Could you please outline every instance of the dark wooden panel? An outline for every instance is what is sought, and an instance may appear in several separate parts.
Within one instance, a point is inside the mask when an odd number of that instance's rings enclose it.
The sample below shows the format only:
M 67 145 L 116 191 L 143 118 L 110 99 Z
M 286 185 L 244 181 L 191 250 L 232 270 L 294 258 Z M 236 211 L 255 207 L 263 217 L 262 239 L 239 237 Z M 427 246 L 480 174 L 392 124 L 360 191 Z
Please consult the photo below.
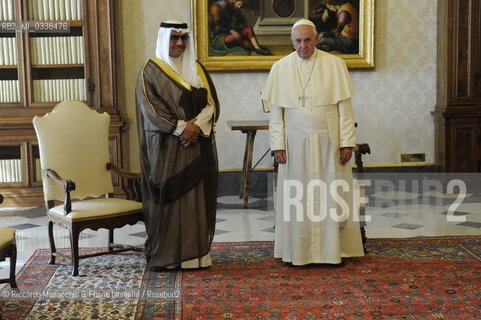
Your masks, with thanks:
M 472 36 L 471 28 L 472 0 L 457 0 L 457 13 L 455 17 L 456 24 L 455 35 L 454 35 L 457 40 L 455 45 L 456 51 L 456 59 L 455 63 L 456 73 L 456 83 L 455 100 L 464 100 L 469 99 L 470 91 L 471 55 L 471 34 Z
M 117 72 L 119 57 L 119 53 L 115 46 L 118 30 L 116 30 L 117 21 L 118 17 L 112 1 L 108 0 L 87 0 L 87 9 L 89 13 L 89 33 L 88 38 L 89 48 L 88 57 L 90 61 L 89 77 L 95 85 L 95 89 L 91 96 L 92 104 L 95 108 L 109 113 L 112 115 L 118 113 L 117 87 L 120 85 L 117 78 Z
M 114 91 L 115 85 L 113 81 L 113 63 L 115 63 L 114 54 L 112 51 L 112 47 L 113 39 L 112 40 L 111 15 L 110 8 L 107 0 L 100 0 L 98 7 L 98 26 L 100 31 L 99 34 L 99 44 L 98 48 L 100 75 L 99 81 L 100 99 L 101 107 L 106 109 L 111 108 L 115 105 L 114 96 Z
M 475 86 L 474 93 L 477 105 L 481 105 L 481 4 L 479 0 L 474 4 L 477 6 L 477 10 L 475 10 L 475 13 L 478 18 L 477 21 L 477 31 L 475 34 L 476 38 L 475 39 L 475 57 L 474 61 L 475 65 Z
M 48 68 L 44 67 L 40 68 L 32 68 L 31 73 L 32 80 L 43 79 L 84 79 L 84 66 L 78 67 L 70 67 L 54 68 L 56 67 Z
M 5 69 L 0 69 L 0 79 L 5 80 L 18 80 L 18 69 L 16 68 L 8 68 L 10 69 L 3 68 Z M 4 54 L 2 53 L 0 53 L 0 54 Z
M 453 171 L 458 172 L 477 172 L 477 156 L 476 151 L 477 134 L 476 125 L 458 125 L 451 128 L 452 132 L 451 148 L 450 149 L 453 167 Z
M 434 114 L 435 128 L 435 155 L 436 167 L 439 171 L 454 172 L 481 172 L 481 166 L 481 57 L 481 15 L 480 0 L 438 0 L 437 69 L 437 100 Z

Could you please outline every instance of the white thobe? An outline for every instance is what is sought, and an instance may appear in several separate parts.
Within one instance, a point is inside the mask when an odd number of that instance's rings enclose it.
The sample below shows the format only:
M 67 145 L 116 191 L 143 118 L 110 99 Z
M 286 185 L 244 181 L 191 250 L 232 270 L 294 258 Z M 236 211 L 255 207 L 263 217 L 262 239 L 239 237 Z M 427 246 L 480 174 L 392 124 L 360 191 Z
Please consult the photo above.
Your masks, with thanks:
M 286 164 L 279 164 L 277 190 L 275 200 L 276 219 L 274 256 L 295 265 L 303 265 L 313 263 L 325 263 L 336 264 L 341 262 L 341 257 L 364 256 L 358 220 L 358 212 L 354 205 L 353 179 L 350 165 L 341 165 L 339 159 L 339 148 L 332 145 L 329 136 L 326 114 L 333 110 L 338 110 L 337 105 L 307 108 L 282 108 L 272 105 L 270 114 L 271 140 L 271 150 L 286 149 L 287 160 Z M 348 192 L 340 192 L 340 189 L 330 190 L 336 179 L 347 182 Z M 317 184 L 323 184 L 313 188 L 311 193 L 308 189 L 309 182 L 313 186 Z M 345 207 L 340 206 L 337 202 L 343 203 L 340 197 L 345 201 Z M 344 218 L 334 219 L 347 213 L 347 220 Z M 333 219 L 330 215 L 332 210 L 336 211 Z M 297 183 L 301 188 L 294 189 L 293 185 Z M 348 100 L 339 104 L 351 104 Z M 340 194 L 339 198 L 334 199 L 335 194 Z M 307 212 L 312 208 L 312 213 Z M 296 203 L 302 204 L 296 207 Z M 299 192 L 303 194 L 301 198 Z
M 324 263 L 335 264 L 340 263 L 342 257 L 364 256 L 364 253 L 358 219 L 358 211 L 354 204 L 353 197 L 358 195 L 354 191 L 351 165 L 340 165 L 340 147 L 355 147 L 354 122 L 350 94 L 351 88 L 338 90 L 341 94 L 337 95 L 344 98 L 330 104 L 315 105 L 323 99 L 315 90 L 326 90 L 317 84 L 326 80 L 326 75 L 314 74 L 308 83 L 309 72 L 313 65 L 312 59 L 304 61 L 291 55 L 285 59 L 299 68 L 301 81 L 295 87 L 294 94 L 279 99 L 266 96 L 266 101 L 270 102 L 270 142 L 271 150 L 286 150 L 287 162 L 279 165 L 275 203 L 276 219 L 274 256 L 295 265 L 302 265 L 314 263 Z M 338 62 L 329 56 L 316 54 L 313 59 L 328 59 L 327 62 L 319 60 L 315 69 Z M 272 83 L 266 86 L 269 92 L 280 92 L 276 88 L 286 84 Z M 303 107 L 299 92 L 304 87 L 307 98 Z M 336 74 L 329 74 L 328 79 L 334 83 L 332 88 L 336 88 Z M 300 78 L 283 77 L 286 83 L 294 82 Z M 276 105 L 275 101 L 286 101 L 287 107 Z M 341 186 L 335 188 L 336 182 L 346 187 L 346 191 L 340 192 Z M 285 68 L 278 67 L 278 72 L 281 76 Z M 335 95 L 329 94 L 329 100 L 335 99 Z M 298 107 L 293 107 L 293 101 L 298 101 Z

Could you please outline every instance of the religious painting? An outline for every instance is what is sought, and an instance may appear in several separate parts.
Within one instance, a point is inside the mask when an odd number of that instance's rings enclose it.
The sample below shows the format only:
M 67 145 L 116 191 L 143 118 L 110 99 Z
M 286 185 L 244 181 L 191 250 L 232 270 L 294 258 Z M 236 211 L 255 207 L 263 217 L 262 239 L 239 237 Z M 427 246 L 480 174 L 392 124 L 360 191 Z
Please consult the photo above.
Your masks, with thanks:
M 374 28 L 375 0 L 192 0 L 193 23 L 197 49 L 197 58 L 211 71 L 268 71 L 273 63 L 293 51 L 290 35 L 292 25 L 300 19 L 309 19 L 315 24 L 319 39 L 316 48 L 337 55 L 344 59 L 349 69 L 374 69 Z

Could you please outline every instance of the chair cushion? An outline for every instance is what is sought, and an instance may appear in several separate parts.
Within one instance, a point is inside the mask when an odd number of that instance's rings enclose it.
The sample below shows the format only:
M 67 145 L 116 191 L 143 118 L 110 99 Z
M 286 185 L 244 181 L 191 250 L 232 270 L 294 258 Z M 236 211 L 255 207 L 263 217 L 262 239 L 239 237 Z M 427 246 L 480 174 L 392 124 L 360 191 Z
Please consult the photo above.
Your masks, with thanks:
M 2 249 L 12 244 L 13 240 L 14 240 L 15 236 L 16 229 L 12 228 L 0 228 L 0 249 Z
M 72 222 L 81 221 L 118 217 L 133 213 L 142 209 L 142 203 L 130 200 L 111 198 L 103 198 L 99 199 L 84 200 L 72 202 L 72 210 L 68 215 L 64 215 L 64 204 L 51 208 L 48 212 L 49 215 L 53 215 Z

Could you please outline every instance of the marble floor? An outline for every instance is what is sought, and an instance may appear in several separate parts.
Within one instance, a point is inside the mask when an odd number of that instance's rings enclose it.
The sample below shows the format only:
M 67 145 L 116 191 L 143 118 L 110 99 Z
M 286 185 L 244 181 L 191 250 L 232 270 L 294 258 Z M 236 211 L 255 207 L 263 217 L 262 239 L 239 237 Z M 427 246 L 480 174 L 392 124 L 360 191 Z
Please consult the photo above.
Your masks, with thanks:
M 430 192 L 422 194 L 406 192 L 377 192 L 369 195 L 365 213 L 371 219 L 367 223 L 366 231 L 368 238 L 382 238 L 457 235 L 481 235 L 481 194 L 468 194 L 456 208 L 452 215 L 448 212 L 453 209 L 453 204 L 456 198 L 452 195 L 440 194 Z M 218 209 L 216 229 L 214 242 L 239 241 L 272 241 L 274 237 L 274 217 L 273 202 L 271 198 L 263 199 L 249 198 L 249 209 L 242 208 L 242 201 L 236 196 L 227 196 L 218 198 Z M 17 245 L 18 251 L 17 270 L 19 270 L 37 248 L 49 248 L 47 234 L 47 221 L 44 207 L 21 208 L 0 206 L 0 226 L 17 228 Z M 146 236 L 144 224 L 139 224 L 132 226 L 127 226 L 116 232 L 116 242 L 137 245 L 143 244 Z M 86 230 L 81 233 L 80 246 L 104 246 L 107 242 L 107 230 L 96 231 Z M 66 230 L 55 228 L 57 248 L 69 247 L 69 239 Z M 9 262 L 9 261 L 0 262 L 0 278 L 8 277 Z M 447 221 L 451 218 L 466 220 L 464 221 Z

